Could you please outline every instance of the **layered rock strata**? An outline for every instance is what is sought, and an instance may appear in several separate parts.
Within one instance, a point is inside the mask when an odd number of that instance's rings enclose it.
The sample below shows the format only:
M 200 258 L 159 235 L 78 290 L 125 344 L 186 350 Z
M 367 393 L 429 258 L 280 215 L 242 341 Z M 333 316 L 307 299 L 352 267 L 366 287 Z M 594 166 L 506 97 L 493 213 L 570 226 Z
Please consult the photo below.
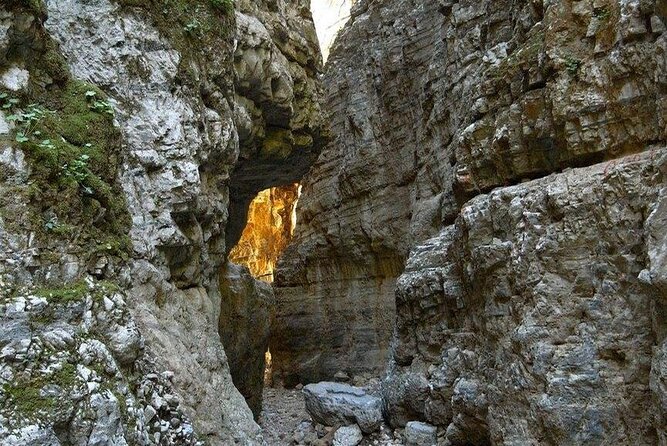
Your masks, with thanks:
M 665 248 L 665 202 L 667 190 L 667 149 L 664 145 L 644 153 L 554 175 L 479 196 L 467 203 L 453 224 L 414 249 L 397 286 L 397 325 L 393 359 L 382 390 L 389 420 L 396 427 L 416 418 L 446 428 L 446 444 L 629 444 L 654 445 L 665 441 L 664 322 L 665 292 L 662 259 Z
M 325 74 L 326 93 L 333 138 L 304 181 L 294 242 L 288 249 L 276 274 L 278 311 L 272 349 L 275 371 L 288 383 L 330 378 L 337 369 L 382 368 L 388 352 L 394 315 L 394 285 L 413 246 L 436 235 L 456 220 L 463 205 L 476 195 L 572 167 L 592 165 L 632 153 L 639 153 L 667 139 L 665 5 L 659 1 L 560 1 L 482 2 L 442 0 L 422 3 L 405 0 L 379 1 L 361 0 L 353 8 L 351 18 L 334 45 Z M 429 322 L 406 321 L 399 312 L 398 325 L 414 323 L 430 326 Z M 430 347 L 437 354 L 441 345 Z
M 319 58 L 313 25 L 304 1 L 296 9 L 281 2 L 228 2 L 65 0 L 22 2 L 11 0 L 0 5 L 0 190 L 3 204 L 0 225 L 0 275 L 9 288 L 26 283 L 61 291 L 83 280 L 111 282 L 123 292 L 128 314 L 145 341 L 145 355 L 155 359 L 154 372 L 169 371 L 170 391 L 186 419 L 194 425 L 193 441 L 204 438 L 208 444 L 260 444 L 262 436 L 242 395 L 234 387 L 219 330 L 221 312 L 229 309 L 221 304 L 219 275 L 231 245 L 225 241 L 239 239 L 249 197 L 263 188 L 297 182 L 319 149 L 323 123 L 317 106 Z M 91 434 L 61 420 L 54 434 L 66 444 L 68 435 Z M 234 358 L 262 369 L 252 345 L 246 351 L 234 350 Z M 118 445 L 128 432 L 131 420 L 121 412 L 117 427 Z M 122 365 L 124 375 L 139 366 L 132 361 Z M 258 286 L 250 288 L 258 302 L 265 296 Z M 161 438 L 150 433 L 147 443 L 161 443 Z M 138 387 L 130 381 L 128 401 Z M 0 436 L 14 435 L 11 430 L 1 429 Z

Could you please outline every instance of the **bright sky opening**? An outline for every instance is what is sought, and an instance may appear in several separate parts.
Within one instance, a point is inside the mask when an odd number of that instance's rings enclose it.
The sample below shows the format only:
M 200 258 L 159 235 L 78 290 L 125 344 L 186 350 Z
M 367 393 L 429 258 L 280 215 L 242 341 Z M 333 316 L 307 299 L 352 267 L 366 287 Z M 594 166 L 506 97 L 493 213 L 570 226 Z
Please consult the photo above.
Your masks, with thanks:
M 311 7 L 324 60 L 328 58 L 330 48 L 339 29 L 345 24 L 349 17 L 351 0 L 311 0 Z

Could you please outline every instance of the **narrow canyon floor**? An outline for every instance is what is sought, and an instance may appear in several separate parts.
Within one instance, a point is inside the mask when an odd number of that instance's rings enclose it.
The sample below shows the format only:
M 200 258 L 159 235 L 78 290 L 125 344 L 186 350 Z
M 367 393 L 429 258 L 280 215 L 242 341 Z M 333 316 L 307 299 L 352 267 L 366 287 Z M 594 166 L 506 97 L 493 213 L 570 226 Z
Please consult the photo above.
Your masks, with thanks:
M 332 445 L 335 428 L 322 426 L 313 422 L 305 407 L 304 397 L 301 388 L 290 389 L 266 386 L 263 392 L 263 409 L 259 421 L 263 433 L 265 446 L 323 446 Z M 402 435 L 402 430 L 392 431 L 388 426 L 383 425 L 380 431 L 364 437 L 361 446 L 403 446 Z M 379 379 L 370 379 L 364 387 L 370 393 L 379 392 Z

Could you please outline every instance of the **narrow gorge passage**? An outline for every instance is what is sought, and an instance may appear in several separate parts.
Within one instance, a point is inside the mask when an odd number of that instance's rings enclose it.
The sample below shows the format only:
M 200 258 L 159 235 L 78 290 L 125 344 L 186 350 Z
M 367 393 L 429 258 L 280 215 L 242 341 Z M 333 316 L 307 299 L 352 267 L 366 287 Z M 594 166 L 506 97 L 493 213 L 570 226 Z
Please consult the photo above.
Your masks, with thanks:
M 667 0 L 0 0 L 0 446 L 667 446 Z

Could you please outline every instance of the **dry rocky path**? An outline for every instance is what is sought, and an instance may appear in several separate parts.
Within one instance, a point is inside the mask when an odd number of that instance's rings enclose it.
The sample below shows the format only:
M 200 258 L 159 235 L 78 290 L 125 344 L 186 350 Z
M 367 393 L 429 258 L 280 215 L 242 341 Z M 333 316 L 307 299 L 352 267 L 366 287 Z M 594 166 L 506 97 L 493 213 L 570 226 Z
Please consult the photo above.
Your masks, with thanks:
M 301 390 L 269 387 L 265 387 L 263 394 L 263 408 L 259 422 L 263 432 L 265 446 L 329 446 L 333 444 L 333 437 L 335 433 L 335 428 L 321 425 L 313 422 L 305 407 L 304 397 Z M 364 446 L 402 446 L 401 431 L 392 432 L 388 426 L 383 425 L 380 431 L 365 437 L 359 445 Z M 377 388 L 376 383 L 370 383 L 369 388 Z

